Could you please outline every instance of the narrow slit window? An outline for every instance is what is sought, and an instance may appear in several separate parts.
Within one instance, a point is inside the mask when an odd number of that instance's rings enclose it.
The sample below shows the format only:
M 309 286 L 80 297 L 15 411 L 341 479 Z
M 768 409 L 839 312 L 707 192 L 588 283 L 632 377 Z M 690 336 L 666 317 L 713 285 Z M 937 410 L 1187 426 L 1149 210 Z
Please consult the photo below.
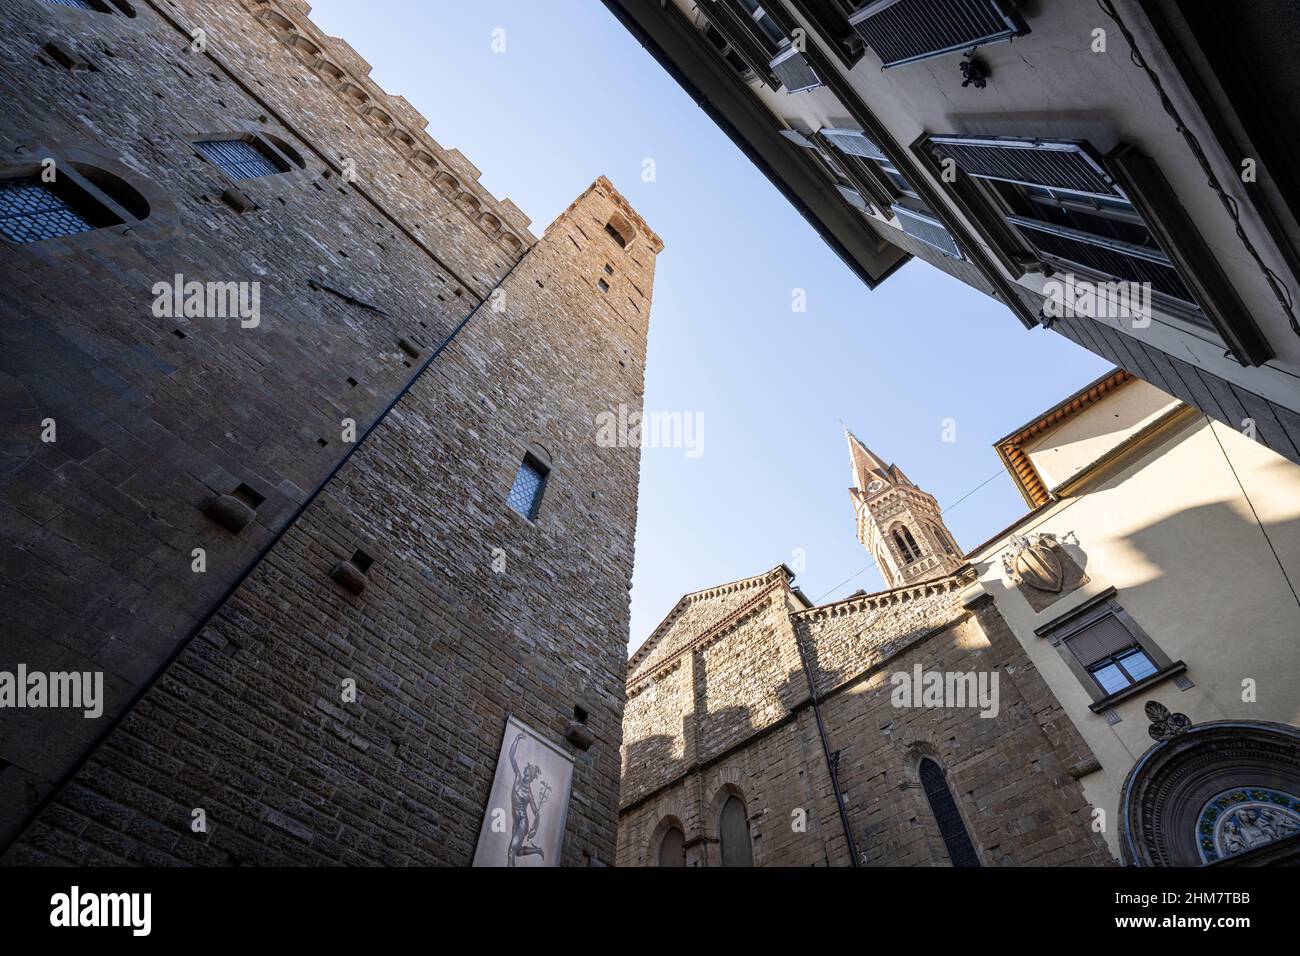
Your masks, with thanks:
M 939 828 L 947 852 L 954 867 L 980 867 L 980 861 L 939 763 L 927 757 L 920 761 L 918 771 L 926 796 Z

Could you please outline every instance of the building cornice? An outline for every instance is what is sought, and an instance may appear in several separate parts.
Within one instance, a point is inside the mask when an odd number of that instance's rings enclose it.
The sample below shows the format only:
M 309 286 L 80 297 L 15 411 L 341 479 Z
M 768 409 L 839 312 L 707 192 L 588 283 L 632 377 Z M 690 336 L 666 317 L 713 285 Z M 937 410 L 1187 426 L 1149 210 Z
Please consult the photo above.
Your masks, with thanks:
M 1027 504 L 1034 509 L 1052 501 L 1051 494 L 1023 446 L 1032 439 L 1052 429 L 1096 402 L 1103 396 L 1135 380 L 1135 376 L 1123 369 L 1116 368 L 1090 383 L 1041 415 L 995 443 L 994 447 Z

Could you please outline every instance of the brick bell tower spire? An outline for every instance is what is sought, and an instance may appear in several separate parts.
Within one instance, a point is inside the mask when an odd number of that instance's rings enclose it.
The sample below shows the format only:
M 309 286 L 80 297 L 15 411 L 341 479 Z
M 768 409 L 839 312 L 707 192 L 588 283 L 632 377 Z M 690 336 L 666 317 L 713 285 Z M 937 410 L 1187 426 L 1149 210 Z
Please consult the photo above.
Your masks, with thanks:
M 944 577 L 964 564 L 963 556 L 943 521 L 936 498 L 913 484 L 896 465 L 886 463 L 874 454 L 846 427 L 845 436 L 848 443 L 853 484 L 849 491 L 855 509 L 857 535 L 862 544 L 876 560 L 887 587 L 894 588 Z

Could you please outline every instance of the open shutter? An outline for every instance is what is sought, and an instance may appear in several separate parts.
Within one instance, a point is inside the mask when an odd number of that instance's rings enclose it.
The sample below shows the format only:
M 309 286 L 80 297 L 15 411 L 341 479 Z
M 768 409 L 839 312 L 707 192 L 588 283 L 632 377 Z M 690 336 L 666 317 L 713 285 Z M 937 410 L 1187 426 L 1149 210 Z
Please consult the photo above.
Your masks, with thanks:
M 837 185 L 837 189 L 847 202 L 855 208 L 863 212 L 868 212 L 870 208 L 867 202 L 857 190 L 843 185 Z
M 1127 198 L 1099 161 L 1081 143 L 1069 141 L 1053 141 L 955 136 L 932 136 L 930 142 L 939 159 L 951 159 L 962 172 L 974 178 L 988 179 L 1106 198 Z
M 824 128 L 819 131 L 825 139 L 843 152 L 868 159 L 883 161 L 888 161 L 887 157 L 880 148 L 861 131 L 844 129 Z
M 849 23 L 865 43 L 873 49 L 886 68 L 972 48 L 1029 33 L 1028 27 L 1006 0 L 876 0 L 867 4 L 850 16 Z
M 1159 249 L 1136 245 L 1025 217 L 1011 216 L 1007 220 L 1021 230 L 1039 253 L 1046 257 L 1116 281 L 1135 282 L 1149 282 L 1153 290 L 1195 307 L 1198 302 L 1168 257 Z
M 797 93 L 822 86 L 822 81 L 804 54 L 791 44 L 770 62 L 770 69 L 781 82 L 787 93 Z
M 903 231 L 908 235 L 932 247 L 953 258 L 964 259 L 959 247 L 951 235 L 940 221 L 932 215 L 895 203 L 891 208 Z

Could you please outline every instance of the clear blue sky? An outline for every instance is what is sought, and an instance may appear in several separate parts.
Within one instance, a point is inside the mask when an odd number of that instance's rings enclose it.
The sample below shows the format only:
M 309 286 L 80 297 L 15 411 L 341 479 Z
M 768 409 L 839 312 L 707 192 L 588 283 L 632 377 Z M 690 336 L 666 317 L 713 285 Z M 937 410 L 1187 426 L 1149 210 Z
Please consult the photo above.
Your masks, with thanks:
M 346 38 L 373 66 L 373 78 L 390 93 L 403 95 L 429 119 L 429 132 L 446 148 L 458 147 L 482 172 L 482 185 L 499 197 L 511 197 L 541 230 L 599 174 L 607 175 L 665 241 L 652 300 L 645 409 L 703 413 L 703 455 L 689 459 L 680 448 L 643 451 L 630 646 L 636 648 L 684 593 L 765 571 L 803 549 L 807 565 L 796 581 L 814 601 L 884 586 L 855 536 L 842 419 L 875 451 L 948 506 L 994 474 L 999 476 L 945 515 L 960 546 L 973 547 L 1026 511 L 991 443 L 1105 371 L 1109 365 L 1050 331 L 1025 331 L 1003 306 L 921 262 L 912 262 L 870 293 L 766 180 L 596 0 L 366 0 L 316 0 L 312 17 L 326 32 Z M 792 289 L 807 289 L 807 312 L 791 311 Z M 955 419 L 957 442 L 941 441 L 941 421 Z M 644 158 L 655 159 L 657 181 L 640 179 Z M 506 52 L 492 53 L 492 34 L 505 30 Z

